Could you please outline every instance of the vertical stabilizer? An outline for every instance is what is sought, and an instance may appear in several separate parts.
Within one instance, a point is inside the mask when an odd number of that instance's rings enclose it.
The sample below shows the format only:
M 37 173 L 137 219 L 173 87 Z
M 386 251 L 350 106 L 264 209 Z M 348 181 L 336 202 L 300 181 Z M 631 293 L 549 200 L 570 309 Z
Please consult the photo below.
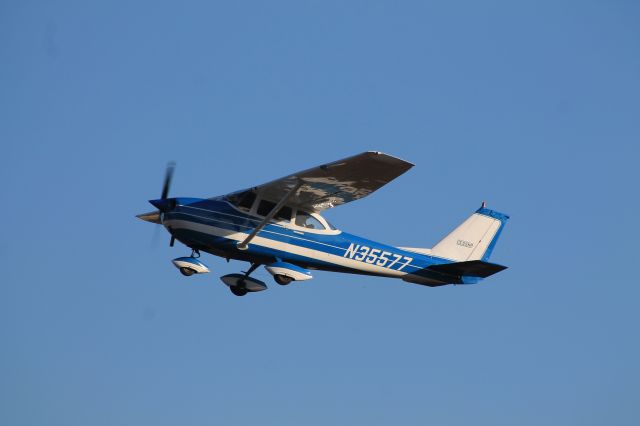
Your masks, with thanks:
M 452 232 L 435 245 L 431 251 L 431 255 L 448 259 L 458 262 L 476 260 L 487 261 L 509 217 L 509 216 L 486 208 L 484 202 L 482 207 L 475 212 Z

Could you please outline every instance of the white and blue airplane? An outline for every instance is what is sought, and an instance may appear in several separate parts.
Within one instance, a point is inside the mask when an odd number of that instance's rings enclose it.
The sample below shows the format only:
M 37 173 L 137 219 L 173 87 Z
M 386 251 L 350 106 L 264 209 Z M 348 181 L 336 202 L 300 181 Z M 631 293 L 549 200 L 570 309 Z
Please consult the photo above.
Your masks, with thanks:
M 268 289 L 265 283 L 249 276 L 262 264 L 280 285 L 312 279 L 312 271 L 317 270 L 399 278 L 407 282 L 433 287 L 449 284 L 472 284 L 507 268 L 487 261 L 509 217 L 504 214 L 488 209 L 483 202 L 481 207 L 431 249 L 391 246 L 340 231 L 320 215 L 322 211 L 365 197 L 410 169 L 414 164 L 380 152 L 366 152 L 293 174 L 255 187 L 207 199 L 197 198 L 167 197 L 175 166 L 171 163 L 167 169 L 161 197 L 150 202 L 158 210 L 136 216 L 143 220 L 163 225 L 171 235 L 170 246 L 177 239 L 192 250 L 191 256 L 174 259 L 173 263 L 185 277 L 210 271 L 199 259 L 201 251 L 225 258 L 251 262 L 247 272 L 226 275 L 221 278 L 234 295 L 240 296 Z

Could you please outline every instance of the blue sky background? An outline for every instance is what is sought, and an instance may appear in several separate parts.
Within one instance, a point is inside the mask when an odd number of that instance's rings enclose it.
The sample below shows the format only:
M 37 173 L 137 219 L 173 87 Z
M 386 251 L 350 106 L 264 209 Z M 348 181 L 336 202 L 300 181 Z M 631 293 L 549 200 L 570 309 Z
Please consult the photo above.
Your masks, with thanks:
M 0 115 L 2 230 L 0 257 L 0 423 L 7 425 L 324 425 L 328 424 L 411 425 L 637 425 L 640 420 L 638 313 L 638 141 L 640 134 L 640 6 L 632 1 L 262 2 L 60 2 L 3 1 L 0 7 Z M 486 200 L 489 206 L 512 216 L 491 260 L 511 267 L 479 285 L 432 289 L 388 279 L 319 273 L 313 281 L 280 287 L 262 269 L 255 275 L 268 281 L 271 290 L 237 299 L 218 281 L 219 275 L 244 270 L 245 264 L 204 256 L 214 273 L 185 279 L 169 261 L 190 251 L 180 245 L 170 249 L 165 232 L 153 247 L 153 226 L 133 217 L 151 209 L 145 200 L 158 197 L 167 160 L 178 161 L 172 195 L 213 196 L 260 183 L 302 169 L 373 148 L 413 161 L 418 166 L 373 196 L 329 212 L 327 217 L 341 229 L 392 244 L 429 247 Z

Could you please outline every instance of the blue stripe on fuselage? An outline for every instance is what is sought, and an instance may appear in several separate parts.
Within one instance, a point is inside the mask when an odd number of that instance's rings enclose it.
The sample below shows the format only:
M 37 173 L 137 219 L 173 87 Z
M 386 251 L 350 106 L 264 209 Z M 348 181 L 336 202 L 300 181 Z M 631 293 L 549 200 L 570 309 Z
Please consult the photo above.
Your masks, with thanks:
M 403 264 L 406 257 L 412 259 L 400 272 L 415 273 L 433 264 L 450 263 L 444 259 L 404 250 L 343 232 L 336 234 L 320 234 L 294 230 L 270 223 L 258 233 L 260 237 L 322 252 L 359 261 L 358 256 L 352 253 L 355 247 L 367 248 L 369 253 L 374 251 L 402 256 L 401 263 L 397 263 L 391 268 L 396 270 Z M 174 211 L 165 214 L 165 220 L 182 220 L 211 226 L 234 233 L 243 233 L 248 235 L 260 222 L 261 218 L 249 215 L 234 208 L 226 201 L 219 199 L 192 199 L 178 198 L 178 205 Z M 276 258 L 320 269 L 349 269 L 342 266 L 317 259 L 254 244 L 249 244 L 248 250 L 240 252 L 245 257 L 249 255 Z M 194 230 L 174 230 L 173 232 L 179 240 L 188 245 L 211 245 L 214 250 L 226 252 L 233 258 L 239 252 L 236 247 L 237 240 L 202 233 Z M 363 260 L 371 257 L 364 256 L 361 263 L 368 264 Z M 363 272 L 354 267 L 352 272 Z

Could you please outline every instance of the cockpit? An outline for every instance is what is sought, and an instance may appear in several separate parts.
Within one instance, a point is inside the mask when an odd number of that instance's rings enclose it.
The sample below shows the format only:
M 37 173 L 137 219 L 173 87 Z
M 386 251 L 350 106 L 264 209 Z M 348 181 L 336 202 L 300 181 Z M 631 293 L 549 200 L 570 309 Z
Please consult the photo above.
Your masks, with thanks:
M 272 222 L 295 229 L 296 227 L 302 228 L 306 231 L 317 232 L 323 232 L 336 231 L 338 230 L 319 214 L 305 211 L 302 209 L 290 206 L 283 206 L 273 217 Z M 239 210 L 252 215 L 265 217 L 276 207 L 276 203 L 258 196 L 251 190 L 228 195 L 225 199 Z

